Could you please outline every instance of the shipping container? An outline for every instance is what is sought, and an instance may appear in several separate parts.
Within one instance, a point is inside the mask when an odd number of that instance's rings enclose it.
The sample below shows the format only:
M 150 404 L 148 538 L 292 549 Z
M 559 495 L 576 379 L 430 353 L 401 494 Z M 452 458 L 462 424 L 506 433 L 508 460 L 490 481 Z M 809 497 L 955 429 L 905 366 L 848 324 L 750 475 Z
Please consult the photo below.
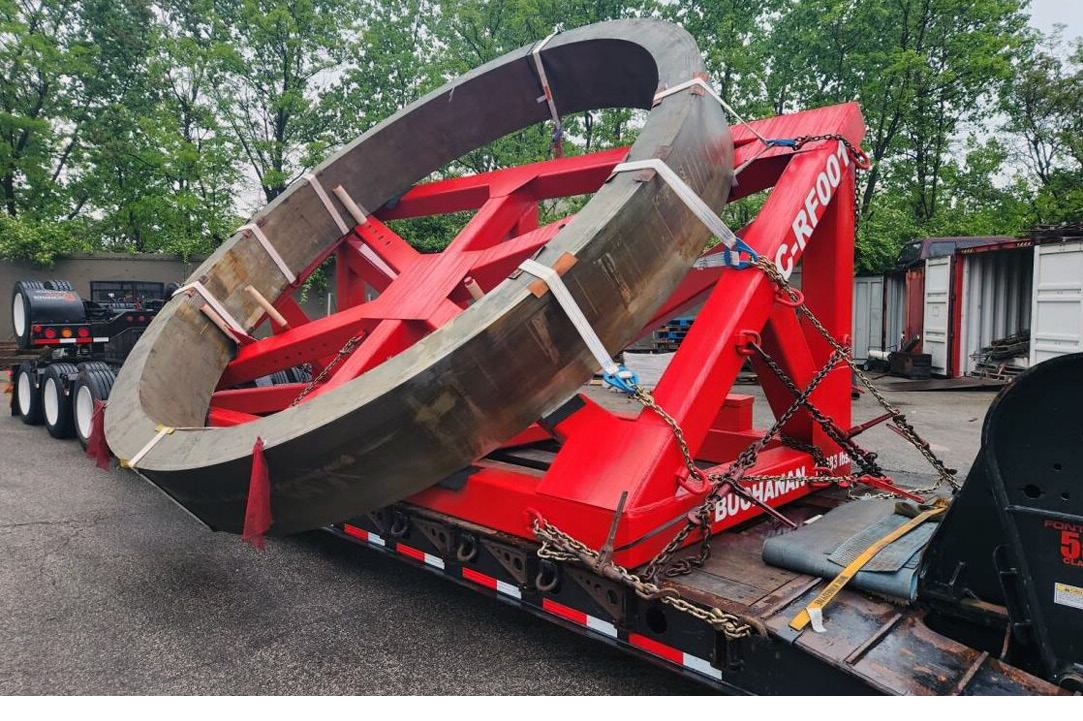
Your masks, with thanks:
M 852 350 L 852 357 L 859 363 L 863 363 L 868 357 L 868 351 L 872 349 L 883 350 L 884 344 L 884 305 L 885 297 L 884 290 L 885 284 L 883 276 L 859 276 L 854 279 Z
M 1083 351 L 1083 240 L 1075 239 L 1055 242 L 1043 241 L 1034 248 L 1032 313 L 1030 353 L 1030 363 L 1034 364 L 1057 356 Z
M 1009 243 L 961 249 L 956 255 L 954 279 L 956 284 L 954 311 L 955 351 L 952 364 L 954 376 L 986 375 L 1000 366 L 1010 374 L 1024 369 L 1029 365 L 1027 340 L 1021 340 L 1009 347 L 1002 343 L 1012 338 L 1028 339 L 1031 315 L 1034 242 L 1030 240 L 1018 240 Z

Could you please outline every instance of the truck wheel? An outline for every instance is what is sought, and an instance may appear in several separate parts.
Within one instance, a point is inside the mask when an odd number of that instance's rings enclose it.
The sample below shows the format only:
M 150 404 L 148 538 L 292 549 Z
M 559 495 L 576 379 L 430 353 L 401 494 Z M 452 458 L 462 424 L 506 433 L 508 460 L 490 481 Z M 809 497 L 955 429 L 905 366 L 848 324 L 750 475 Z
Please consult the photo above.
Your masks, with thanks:
M 72 435 L 72 396 L 65 390 L 66 376 L 75 375 L 78 371 L 74 364 L 60 362 L 49 365 L 43 374 L 41 386 L 41 402 L 43 418 L 49 434 L 58 439 L 67 438 Z
M 44 281 L 44 287 L 47 289 L 57 291 L 74 291 L 74 287 L 69 281 L 58 279 L 53 279 Z
M 33 364 L 25 360 L 18 368 L 15 381 L 16 405 L 23 422 L 29 425 L 39 425 L 42 421 L 42 407 L 36 372 Z
M 101 361 L 89 361 L 85 362 L 77 363 L 77 368 L 80 373 L 86 370 L 102 370 L 112 373 L 112 368 L 108 363 Z
M 84 450 L 88 444 L 95 399 L 103 402 L 108 400 L 115 378 L 113 371 L 108 366 L 103 369 L 85 369 L 81 371 L 74 385 L 72 394 L 73 402 L 74 432 Z M 90 363 L 82 365 L 94 365 Z

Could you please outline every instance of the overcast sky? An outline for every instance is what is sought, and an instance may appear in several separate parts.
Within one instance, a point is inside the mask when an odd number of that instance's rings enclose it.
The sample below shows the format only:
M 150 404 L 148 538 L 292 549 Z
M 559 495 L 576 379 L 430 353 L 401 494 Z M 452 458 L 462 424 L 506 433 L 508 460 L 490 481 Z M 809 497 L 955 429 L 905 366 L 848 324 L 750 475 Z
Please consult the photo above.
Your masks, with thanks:
M 1047 32 L 1053 29 L 1054 24 L 1060 23 L 1067 26 L 1064 34 L 1066 41 L 1083 35 L 1083 0 L 1031 0 L 1031 24 L 1040 29 Z

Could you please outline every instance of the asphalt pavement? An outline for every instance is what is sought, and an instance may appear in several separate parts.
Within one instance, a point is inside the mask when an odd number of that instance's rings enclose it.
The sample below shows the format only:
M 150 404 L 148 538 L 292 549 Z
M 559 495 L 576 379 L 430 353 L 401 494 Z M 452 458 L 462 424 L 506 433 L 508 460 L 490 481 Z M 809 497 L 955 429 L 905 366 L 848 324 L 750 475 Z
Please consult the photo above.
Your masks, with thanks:
M 705 689 L 670 672 L 383 555 L 319 532 L 269 541 L 266 553 L 251 549 L 234 536 L 208 532 L 148 483 L 126 470 L 99 471 L 74 441 L 59 441 L 7 414 L 0 418 L 0 694 L 699 694 Z M 891 395 L 951 465 L 966 470 L 977 449 L 981 420 L 993 393 L 899 393 Z M 860 438 L 880 452 L 884 467 L 919 480 L 928 476 L 923 460 L 896 435 L 880 426 Z M 878 415 L 868 396 L 854 403 L 857 422 Z M 769 412 L 759 396 L 756 420 L 765 421 Z M 759 395 L 758 388 L 738 386 L 733 390 Z

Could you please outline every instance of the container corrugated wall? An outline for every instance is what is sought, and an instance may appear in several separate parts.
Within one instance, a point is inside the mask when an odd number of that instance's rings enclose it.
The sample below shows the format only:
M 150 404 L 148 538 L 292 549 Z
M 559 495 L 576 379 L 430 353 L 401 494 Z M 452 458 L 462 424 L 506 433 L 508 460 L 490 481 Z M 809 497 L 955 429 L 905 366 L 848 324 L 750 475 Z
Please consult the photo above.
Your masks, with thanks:
M 1030 329 L 1033 267 L 1033 248 L 1026 247 L 1017 249 L 966 254 L 961 256 L 964 263 L 959 350 L 961 375 L 967 375 L 975 371 L 977 362 L 973 355 L 996 340 Z

